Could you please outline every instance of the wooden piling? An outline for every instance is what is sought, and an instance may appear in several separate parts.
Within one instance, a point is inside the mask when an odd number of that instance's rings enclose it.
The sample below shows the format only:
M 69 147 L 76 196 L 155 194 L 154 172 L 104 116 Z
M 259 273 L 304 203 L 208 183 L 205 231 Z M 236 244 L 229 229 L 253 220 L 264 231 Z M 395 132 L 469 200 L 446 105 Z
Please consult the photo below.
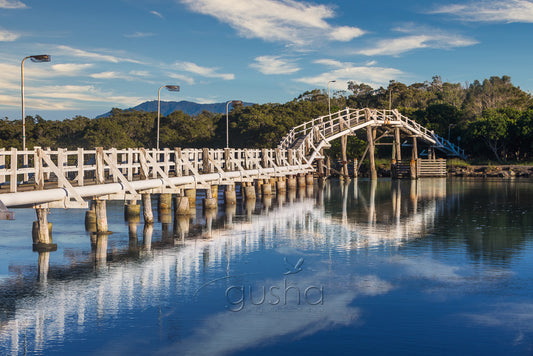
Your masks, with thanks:
M 301 174 L 299 174 L 297 178 L 297 183 L 298 189 L 303 188 L 301 187 L 305 188 L 306 184 L 306 179 L 305 175 Z
M 235 187 L 234 185 L 227 185 L 225 190 L 224 193 L 224 203 L 227 205 L 235 205 L 237 201 Z M 247 187 L 245 187 L 245 191 Z
M 254 201 L 256 200 L 256 196 L 255 187 L 253 186 L 247 186 L 245 187 L 244 188 L 244 195 L 245 201 L 250 201 L 250 200 Z
M 189 198 L 185 196 L 176 196 L 175 201 L 175 215 L 178 216 L 185 216 L 190 214 L 190 211 Z
M 347 149 L 347 135 L 345 135 L 341 137 L 341 152 L 342 158 L 341 156 L 342 161 L 341 176 L 344 177 L 348 177 L 348 170 Z
M 144 221 L 145 223 L 150 224 L 154 222 L 153 213 L 152 209 L 151 194 L 149 193 L 143 193 L 142 196 L 143 213 Z
M 375 150 L 374 141 L 375 129 L 370 126 L 367 126 L 367 130 L 368 150 L 369 159 L 370 171 L 370 178 L 373 179 L 377 179 L 377 173 L 375 163 Z
M 188 197 L 189 201 L 189 204 L 191 208 L 196 206 L 196 189 L 186 189 L 185 192 L 185 196 Z
M 95 210 L 96 216 L 96 227 L 97 233 L 105 233 L 109 232 L 108 230 L 108 226 L 106 208 L 106 201 L 104 200 L 96 200 L 96 206 Z
M 413 136 L 413 137 L 412 158 L 410 164 L 410 175 L 411 179 L 416 179 L 418 178 L 417 169 L 417 159 L 418 155 L 417 144 L 417 140 L 416 136 Z
M 276 183 L 277 194 L 282 194 L 286 192 L 286 182 L 285 177 L 279 177 Z
M 172 207 L 172 194 L 164 193 L 166 194 L 161 194 L 159 195 L 158 204 L 158 211 L 161 213 L 169 213 Z
M 125 216 L 125 220 L 131 222 L 136 222 L 140 221 L 140 212 L 141 206 L 135 201 L 130 201 L 129 203 L 125 205 L 125 210 L 124 212 Z

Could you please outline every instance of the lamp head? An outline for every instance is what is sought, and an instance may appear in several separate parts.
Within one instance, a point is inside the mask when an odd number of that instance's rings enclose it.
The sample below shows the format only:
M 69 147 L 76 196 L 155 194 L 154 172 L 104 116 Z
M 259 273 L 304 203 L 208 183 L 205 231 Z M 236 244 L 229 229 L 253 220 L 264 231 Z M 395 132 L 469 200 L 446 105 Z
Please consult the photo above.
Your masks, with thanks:
M 240 100 L 234 100 L 230 102 L 234 105 L 241 105 L 244 103 Z
M 168 91 L 170 91 L 179 92 L 180 90 L 180 86 L 176 85 L 167 85 L 165 86 Z
M 44 62 L 50 62 L 51 60 L 51 56 L 47 54 L 44 54 L 40 55 L 36 55 L 30 56 L 30 60 L 33 62 L 39 62 L 37 63 Z

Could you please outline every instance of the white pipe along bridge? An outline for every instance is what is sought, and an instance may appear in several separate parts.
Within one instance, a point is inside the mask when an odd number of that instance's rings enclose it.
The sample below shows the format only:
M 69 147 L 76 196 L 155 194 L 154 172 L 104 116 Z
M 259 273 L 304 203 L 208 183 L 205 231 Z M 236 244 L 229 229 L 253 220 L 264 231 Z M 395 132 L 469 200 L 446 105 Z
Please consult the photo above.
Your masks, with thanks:
M 91 209 L 86 213 L 91 224 L 95 219 L 96 233 L 108 233 L 105 203 L 108 198 L 127 201 L 126 208 L 139 215 L 138 200 L 142 199 L 145 222 L 153 222 L 150 194 L 159 194 L 159 209 L 172 206 L 172 194 L 176 194 L 176 214 L 188 214 L 190 204 L 195 204 L 196 189 L 205 190 L 204 209 L 216 208 L 218 187 L 225 186 L 225 204 L 236 204 L 235 183 L 240 184 L 243 199 L 255 199 L 256 194 L 271 195 L 273 188 L 278 194 L 297 187 L 313 186 L 313 174 L 323 177 L 329 175 L 330 163 L 324 165 L 324 149 L 330 147 L 330 142 L 340 137 L 343 157 L 342 177 L 348 176 L 346 153 L 346 138 L 360 130 L 366 129 L 368 145 L 360 162 L 368 155 L 371 179 L 377 178 L 374 159 L 375 145 L 388 144 L 393 148 L 392 162 L 394 169 L 393 176 L 399 177 L 402 165 L 402 147 L 412 147 L 411 178 L 424 176 L 424 168 L 436 164 L 442 168 L 442 160 L 435 159 L 435 149 L 449 156 L 466 157 L 463 150 L 395 110 L 357 109 L 347 108 L 332 114 L 320 117 L 293 128 L 275 149 L 168 149 L 101 149 L 53 150 L 36 147 L 32 150 L 0 149 L 0 219 L 11 219 L 14 214 L 7 208 L 29 206 L 36 208 L 38 221 L 34 222 L 34 247 L 43 248 L 51 244 L 46 215 L 49 208 L 88 208 L 91 200 Z M 429 147 L 428 160 L 423 160 L 418 157 L 417 140 Z M 412 146 L 401 142 L 401 136 L 411 138 Z M 391 143 L 383 143 L 379 141 L 389 136 L 395 140 Z M 360 164 L 354 164 L 354 176 L 356 176 Z M 21 162 L 29 162 L 26 167 Z

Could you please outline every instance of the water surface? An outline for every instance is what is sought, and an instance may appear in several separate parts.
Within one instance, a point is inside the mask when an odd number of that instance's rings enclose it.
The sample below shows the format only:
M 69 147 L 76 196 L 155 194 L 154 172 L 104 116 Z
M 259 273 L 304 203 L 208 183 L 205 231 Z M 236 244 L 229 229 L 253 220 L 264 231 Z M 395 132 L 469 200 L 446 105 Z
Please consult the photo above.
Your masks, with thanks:
M 241 354 L 349 353 L 354 354 L 530 354 L 533 350 L 533 185 L 528 181 L 491 181 L 422 179 L 418 181 L 361 180 L 345 184 L 335 180 L 314 188 L 231 208 L 204 216 L 199 207 L 189 219 L 164 216 L 154 226 L 124 222 L 122 202 L 108 203 L 109 236 L 91 237 L 84 227 L 84 210 L 53 210 L 48 220 L 54 223 L 53 238 L 59 250 L 49 253 L 31 252 L 31 222 L 36 214 L 30 209 L 16 209 L 16 221 L 0 221 L 0 354 L 28 355 Z

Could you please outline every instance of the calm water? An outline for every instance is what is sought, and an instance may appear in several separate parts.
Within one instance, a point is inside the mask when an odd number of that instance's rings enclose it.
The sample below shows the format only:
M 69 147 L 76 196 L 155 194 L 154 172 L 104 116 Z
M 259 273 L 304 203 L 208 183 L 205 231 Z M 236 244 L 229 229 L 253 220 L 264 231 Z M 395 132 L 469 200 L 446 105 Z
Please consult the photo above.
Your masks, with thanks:
M 17 221 L 0 221 L 0 355 L 93 355 L 262 354 L 266 355 L 321 354 L 531 354 L 533 350 L 533 186 L 530 181 L 477 181 L 440 179 L 415 182 L 382 180 L 375 182 L 361 180 L 344 185 L 337 181 L 328 182 L 323 190 L 305 191 L 249 206 L 238 205 L 232 212 L 220 207 L 216 215 L 204 217 L 199 209 L 190 219 L 175 220 L 165 215 L 152 228 L 141 223 L 124 223 L 122 202 L 111 202 L 108 207 L 111 236 L 91 239 L 84 226 L 84 210 L 53 210 L 48 220 L 54 222 L 53 235 L 58 251 L 39 254 L 31 250 L 31 222 L 36 215 L 32 209 L 15 210 Z

